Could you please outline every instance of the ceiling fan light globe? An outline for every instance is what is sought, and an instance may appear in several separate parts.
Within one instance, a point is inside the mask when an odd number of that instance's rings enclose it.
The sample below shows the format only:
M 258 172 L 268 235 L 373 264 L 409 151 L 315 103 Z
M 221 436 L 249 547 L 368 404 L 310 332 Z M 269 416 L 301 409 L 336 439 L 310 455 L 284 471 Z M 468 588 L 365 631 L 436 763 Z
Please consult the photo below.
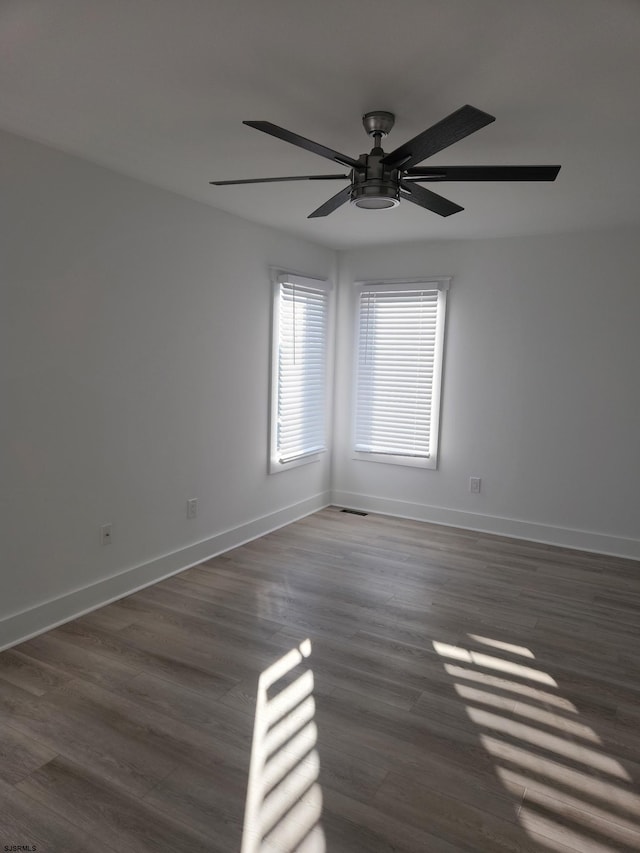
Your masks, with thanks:
M 351 198 L 351 203 L 360 208 L 375 210 L 390 209 L 399 205 L 399 194 L 398 189 L 393 185 L 380 184 L 376 185 L 357 185 L 352 189 Z
M 351 201 L 354 205 L 362 209 L 370 209 L 375 210 L 390 209 L 399 205 L 398 199 L 393 199 L 382 197 L 364 197 Z

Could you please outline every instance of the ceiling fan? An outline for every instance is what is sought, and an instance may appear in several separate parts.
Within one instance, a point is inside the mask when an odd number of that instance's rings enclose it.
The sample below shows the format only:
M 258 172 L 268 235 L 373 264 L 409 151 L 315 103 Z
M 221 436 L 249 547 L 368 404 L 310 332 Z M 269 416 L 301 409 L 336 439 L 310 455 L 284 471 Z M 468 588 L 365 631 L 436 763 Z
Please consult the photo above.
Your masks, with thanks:
M 494 121 L 495 117 L 472 106 L 465 105 L 388 154 L 383 151 L 380 142 L 391 130 L 395 121 L 394 113 L 384 111 L 367 112 L 362 119 L 365 130 L 374 141 L 373 149 L 355 159 L 269 122 L 245 120 L 244 124 L 324 157 L 350 169 L 350 174 L 312 175 L 217 181 L 209 182 L 216 186 L 310 180 L 349 180 L 350 184 L 311 213 L 308 218 L 325 217 L 348 201 L 360 208 L 383 209 L 395 207 L 404 199 L 442 216 L 448 216 L 463 210 L 461 206 L 419 185 L 426 182 L 449 181 L 554 181 L 561 166 L 443 166 L 415 168 L 417 164 Z

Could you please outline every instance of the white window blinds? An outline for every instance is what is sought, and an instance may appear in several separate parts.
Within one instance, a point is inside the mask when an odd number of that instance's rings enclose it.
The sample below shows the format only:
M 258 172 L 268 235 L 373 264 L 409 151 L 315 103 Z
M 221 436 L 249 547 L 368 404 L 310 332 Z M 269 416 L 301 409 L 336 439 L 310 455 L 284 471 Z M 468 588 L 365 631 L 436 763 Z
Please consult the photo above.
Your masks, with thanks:
M 437 436 L 445 298 L 448 279 L 420 284 L 361 285 L 358 304 L 357 371 L 355 432 L 355 450 L 360 453 L 377 454 L 425 461 L 428 467 L 434 467 Z
M 272 442 L 272 463 L 282 465 L 326 450 L 325 428 L 328 290 L 326 284 L 310 279 L 293 276 L 281 276 L 277 286 L 275 305 L 276 369 L 274 376 L 276 387 L 275 399 L 276 409 L 274 429 L 275 447 Z

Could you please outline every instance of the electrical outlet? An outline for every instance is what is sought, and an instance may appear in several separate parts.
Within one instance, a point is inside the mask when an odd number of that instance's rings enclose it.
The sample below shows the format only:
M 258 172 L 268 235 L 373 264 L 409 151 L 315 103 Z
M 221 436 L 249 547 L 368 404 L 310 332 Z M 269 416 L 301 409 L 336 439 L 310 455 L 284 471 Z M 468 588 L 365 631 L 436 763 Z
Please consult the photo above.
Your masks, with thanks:
M 187 519 L 196 519 L 198 512 L 198 502 L 197 498 L 192 498 L 187 500 L 187 508 L 186 515 Z
M 102 546 L 107 545 L 111 543 L 113 538 L 112 523 L 105 523 L 100 528 L 100 541 Z
M 481 478 L 475 477 L 470 477 L 469 482 L 469 491 L 474 494 L 479 494 L 481 491 Z

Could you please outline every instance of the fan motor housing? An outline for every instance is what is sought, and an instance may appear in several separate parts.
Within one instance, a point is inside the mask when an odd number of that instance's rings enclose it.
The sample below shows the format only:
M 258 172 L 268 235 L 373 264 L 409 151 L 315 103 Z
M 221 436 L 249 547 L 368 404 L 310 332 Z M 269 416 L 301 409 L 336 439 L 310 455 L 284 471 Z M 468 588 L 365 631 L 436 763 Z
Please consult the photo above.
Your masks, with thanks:
M 396 169 L 388 170 L 381 161 L 384 155 L 382 148 L 374 148 L 370 154 L 362 154 L 359 160 L 365 168 L 361 171 L 356 170 L 352 171 L 352 182 L 350 199 L 351 203 L 360 208 L 377 210 L 394 208 L 399 205 L 400 198 L 399 173 Z

